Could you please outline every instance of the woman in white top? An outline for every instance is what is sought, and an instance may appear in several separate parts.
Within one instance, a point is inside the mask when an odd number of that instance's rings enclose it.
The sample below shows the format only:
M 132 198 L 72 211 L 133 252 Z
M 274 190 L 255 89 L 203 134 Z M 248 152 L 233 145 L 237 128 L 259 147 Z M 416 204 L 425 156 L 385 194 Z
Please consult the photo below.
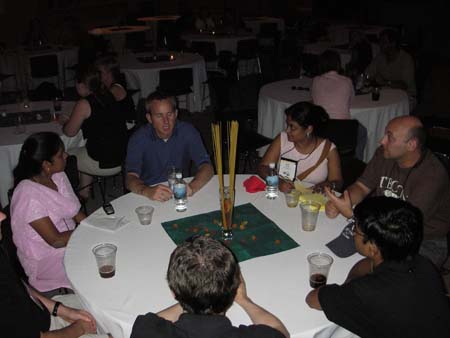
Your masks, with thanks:
M 326 139 L 319 137 L 320 127 L 324 125 L 329 119 L 328 115 L 322 107 L 313 104 L 309 102 L 300 102 L 293 105 L 285 110 L 287 128 L 277 136 L 268 149 L 262 159 L 258 168 L 258 174 L 264 179 L 267 175 L 267 169 L 270 163 L 287 163 L 291 168 L 295 168 L 295 175 L 297 179 L 314 185 L 314 190 L 319 191 L 325 186 L 331 187 L 338 190 L 343 184 L 339 154 L 335 145 Z M 281 191 L 285 192 L 293 188 L 293 180 L 281 179 L 279 187 Z

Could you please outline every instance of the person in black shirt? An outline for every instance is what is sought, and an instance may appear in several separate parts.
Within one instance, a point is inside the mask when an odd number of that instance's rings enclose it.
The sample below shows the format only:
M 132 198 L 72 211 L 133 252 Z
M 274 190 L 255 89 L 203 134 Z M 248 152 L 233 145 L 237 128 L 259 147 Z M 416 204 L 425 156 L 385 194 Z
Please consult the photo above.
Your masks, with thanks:
M 287 330 L 279 319 L 252 301 L 247 295 L 245 283 L 241 275 L 239 265 L 230 250 L 218 241 L 206 236 L 199 236 L 191 238 L 177 247 L 171 255 L 167 275 L 168 284 L 178 303 L 156 314 L 150 313 L 138 316 L 133 326 L 131 338 L 157 337 L 172 338 L 185 337 L 208 338 L 220 337 L 233 338 L 242 338 L 251 337 L 264 338 L 268 337 L 279 338 L 289 337 Z M 225 315 L 233 301 L 240 305 L 250 317 L 254 325 L 234 327 Z
M 363 338 L 386 338 L 391 337 L 414 338 L 441 338 L 448 337 L 450 332 L 450 304 L 441 278 L 431 261 L 417 254 L 423 234 L 422 216 L 420 210 L 407 202 L 389 197 L 380 196 L 365 199 L 354 208 L 354 240 L 357 251 L 366 257 L 354 265 L 343 285 L 326 285 L 310 292 L 306 297 L 306 301 L 310 307 L 324 311 L 328 319 Z
M 59 302 L 45 297 L 37 291 L 20 281 L 12 267 L 9 258 L 1 245 L 0 247 L 0 320 L 1 336 L 11 338 L 55 338 L 62 337 L 66 338 L 89 337 L 100 337 L 98 336 L 83 336 L 96 332 L 96 323 L 92 315 L 85 311 L 72 308 L 64 305 Z M 50 314 L 59 317 L 59 325 L 52 321 Z M 66 326 L 58 329 L 55 327 L 61 327 L 61 318 L 65 321 Z M 5 219 L 5 215 L 0 212 L 0 224 Z M 63 301 L 66 296 L 57 296 Z M 56 328 L 50 331 L 51 326 Z M 2 238 L 0 230 L 0 239 Z

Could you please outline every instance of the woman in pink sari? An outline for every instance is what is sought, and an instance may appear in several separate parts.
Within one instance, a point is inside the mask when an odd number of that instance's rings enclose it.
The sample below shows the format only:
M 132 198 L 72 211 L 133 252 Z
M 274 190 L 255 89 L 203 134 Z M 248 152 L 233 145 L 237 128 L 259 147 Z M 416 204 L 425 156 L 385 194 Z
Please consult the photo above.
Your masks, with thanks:
M 80 203 L 72 188 L 64 170 L 67 155 L 64 150 L 64 146 L 58 134 L 48 132 L 35 133 L 26 139 L 22 147 L 18 164 L 14 171 L 15 187 L 11 203 L 11 222 L 14 243 L 17 247 L 17 255 L 29 279 L 29 283 L 38 290 L 51 295 L 70 292 L 70 284 L 66 276 L 63 264 L 65 248 L 74 228 L 85 216 L 80 210 Z

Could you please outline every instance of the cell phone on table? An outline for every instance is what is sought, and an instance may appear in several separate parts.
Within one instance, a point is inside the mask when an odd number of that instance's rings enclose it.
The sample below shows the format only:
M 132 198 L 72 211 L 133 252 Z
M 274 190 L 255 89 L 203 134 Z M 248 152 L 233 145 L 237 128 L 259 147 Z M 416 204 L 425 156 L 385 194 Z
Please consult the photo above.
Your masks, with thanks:
M 107 215 L 110 215 L 115 213 L 115 211 L 113 207 L 110 203 L 106 203 L 103 205 L 103 209 Z

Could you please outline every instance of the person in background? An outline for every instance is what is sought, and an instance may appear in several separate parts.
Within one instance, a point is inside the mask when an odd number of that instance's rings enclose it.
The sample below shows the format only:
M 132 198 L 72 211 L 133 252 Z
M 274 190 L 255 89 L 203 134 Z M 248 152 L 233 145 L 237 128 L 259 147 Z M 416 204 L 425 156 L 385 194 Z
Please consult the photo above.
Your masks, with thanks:
M 2 329 L 2 336 L 10 338 L 34 337 L 49 338 L 63 337 L 68 338 L 107 338 L 112 336 L 102 335 L 93 335 L 96 331 L 96 323 L 92 315 L 83 310 L 77 310 L 82 307 L 77 297 L 73 295 L 55 296 L 53 300 L 46 297 L 20 280 L 13 268 L 6 251 L 3 247 L 1 224 L 6 218 L 5 214 L 0 211 L 0 325 Z
M 100 74 L 101 81 L 104 87 L 110 91 L 119 105 L 119 109 L 125 120 L 134 121 L 136 120 L 136 113 L 134 104 L 132 98 L 128 95 L 124 86 L 125 78 L 121 75 L 119 65 L 115 59 L 111 56 L 104 56 L 106 57 L 99 58 L 96 62 L 96 66 Z
M 387 29 L 380 33 L 380 52 L 373 60 L 365 72 L 379 85 L 402 89 L 407 92 L 410 102 L 410 110 L 414 109 L 416 102 L 415 65 L 412 56 L 400 48 L 400 39 L 398 34 L 395 30 Z
M 309 102 L 300 102 L 291 106 L 285 110 L 287 128 L 278 135 L 269 147 L 263 157 L 258 167 L 258 175 L 264 179 L 267 175 L 267 168 L 271 162 L 280 164 L 283 161 L 289 162 L 289 166 L 296 166 L 295 175 L 298 180 L 312 184 L 316 191 L 328 186 L 339 190 L 343 183 L 341 169 L 340 159 L 337 149 L 333 143 L 326 139 L 320 137 L 320 129 L 329 119 L 328 115 L 322 107 L 313 104 Z M 279 185 L 280 191 L 286 192 L 295 186 L 292 181 L 281 179 Z
M 67 154 L 60 138 L 56 133 L 48 132 L 41 132 L 29 136 L 25 141 L 20 152 L 18 164 L 14 170 L 15 186 L 11 202 L 11 224 L 14 242 L 17 248 L 17 254 L 27 276 L 30 284 L 38 290 L 49 295 L 71 292 L 71 285 L 66 276 L 63 261 L 66 246 L 76 224 L 86 217 L 80 210 L 80 203 L 64 171 Z
M 339 197 L 327 191 L 329 200 L 326 206 L 326 213 L 329 217 L 333 218 L 340 214 L 349 219 L 353 213 L 352 207 L 364 200 L 369 195 L 393 197 L 407 201 L 421 210 L 424 216 L 424 239 L 421 246 L 420 253 L 431 260 L 439 269 L 447 258 L 447 234 L 450 229 L 450 185 L 448 172 L 440 161 L 425 145 L 426 137 L 424 127 L 418 118 L 410 116 L 403 116 L 392 119 L 386 126 L 384 138 L 380 141 L 381 145 L 367 165 L 363 174 Z
M 177 303 L 155 314 L 151 313 L 138 316 L 133 326 L 131 338 L 147 338 L 159 336 L 178 338 L 185 337 L 193 337 L 204 338 L 219 337 L 238 338 L 255 337 L 264 338 L 269 337 L 278 338 L 289 337 L 289 333 L 281 321 L 272 314 L 255 303 L 248 297 L 245 284 L 241 274 L 239 265 L 231 251 L 224 245 L 215 239 L 204 236 L 199 236 L 188 239 L 174 250 L 171 255 L 167 273 L 167 279 L 169 287 Z M 251 319 L 254 325 L 234 327 L 226 316 L 227 311 L 234 302 L 241 306 Z
M 195 27 L 197 31 L 210 31 L 214 30 L 215 26 L 215 23 L 211 15 L 206 7 L 202 6 L 199 11 L 199 14 L 196 16 L 195 21 Z
M 128 144 L 126 163 L 127 181 L 127 187 L 130 191 L 147 197 L 152 200 L 165 201 L 171 199 L 172 193 L 169 187 L 159 183 L 167 181 L 168 168 L 175 167 L 181 169 L 184 178 L 189 175 L 192 161 L 197 169 L 194 179 L 187 184 L 187 195 L 191 196 L 199 190 L 210 180 L 214 173 L 209 156 L 204 146 L 199 133 L 191 124 L 177 120 L 176 102 L 174 97 L 160 91 L 156 91 L 148 96 L 146 102 L 146 118 L 149 123 L 143 126 L 132 135 Z
M 323 310 L 328 319 L 363 338 L 384 338 L 393 337 L 412 338 L 421 337 L 440 338 L 447 337 L 450 331 L 450 305 L 441 276 L 431 262 L 417 253 L 423 234 L 422 216 L 420 210 L 407 202 L 389 197 L 380 196 L 367 198 L 356 206 L 354 212 L 353 238 L 357 251 L 365 257 L 353 266 L 343 285 L 325 285 L 310 292 L 305 299 L 308 305 L 314 309 Z
M 63 130 L 64 134 L 70 137 L 75 136 L 81 129 L 86 143 L 85 147 L 75 148 L 70 152 L 77 157 L 78 168 L 80 172 L 80 186 L 84 187 L 78 193 L 85 199 L 89 198 L 90 184 L 94 175 L 108 176 L 117 173 L 117 167 L 121 166 L 125 157 L 127 142 L 127 131 L 124 117 L 120 109 L 120 105 L 111 92 L 103 87 L 100 77 L 100 72 L 92 66 L 79 70 L 76 87 L 81 98 L 76 104 L 69 119 L 60 121 L 64 123 Z
M 327 50 L 319 56 L 319 75 L 313 78 L 311 89 L 311 94 L 314 104 L 322 106 L 332 119 L 350 119 L 350 105 L 354 95 L 353 83 L 350 78 L 340 75 L 341 65 L 340 55 L 335 51 L 331 50 Z
M 346 66 L 346 73 L 353 81 L 355 84 L 357 81 L 359 76 L 364 73 L 366 69 L 372 61 L 373 56 L 371 43 L 363 32 L 356 30 L 350 31 L 350 39 L 349 48 L 351 52 L 351 58 L 349 62 Z

